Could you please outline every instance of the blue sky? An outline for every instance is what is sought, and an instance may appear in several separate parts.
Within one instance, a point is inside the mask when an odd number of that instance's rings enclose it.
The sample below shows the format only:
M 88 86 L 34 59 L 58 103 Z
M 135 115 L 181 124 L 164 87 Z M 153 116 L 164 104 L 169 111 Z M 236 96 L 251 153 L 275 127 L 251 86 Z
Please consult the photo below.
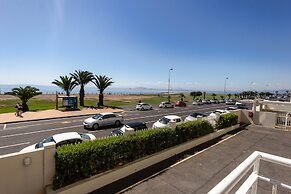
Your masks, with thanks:
M 287 89 L 291 88 L 291 1 L 285 0 L 240 0 L 139 0 L 43 0 L 0 0 L 0 65 L 1 69 L 0 84 L 29 84 L 50 85 L 52 81 L 62 75 L 67 75 L 77 69 L 87 70 L 99 75 L 104 74 L 112 78 L 115 82 L 114 87 L 136 87 L 167 88 L 168 72 L 170 68 L 174 69 L 171 73 L 172 88 L 184 88 L 196 90 L 223 90 L 225 78 L 228 77 L 227 84 L 227 90 L 246 90 Z

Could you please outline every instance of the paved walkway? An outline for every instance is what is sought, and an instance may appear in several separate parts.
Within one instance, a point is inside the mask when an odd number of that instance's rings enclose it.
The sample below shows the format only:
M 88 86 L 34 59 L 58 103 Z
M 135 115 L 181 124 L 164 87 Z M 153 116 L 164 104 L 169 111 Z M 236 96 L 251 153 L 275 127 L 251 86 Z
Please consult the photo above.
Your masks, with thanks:
M 99 109 L 83 108 L 85 109 L 74 111 L 68 111 L 50 110 L 31 112 L 26 112 L 21 115 L 24 117 L 16 117 L 14 113 L 8 113 L 0 114 L 0 124 L 4 124 L 9 123 L 27 121 L 38 120 L 49 119 L 58 118 L 62 118 L 78 116 L 87 115 L 91 115 L 96 114 L 102 112 L 120 112 L 123 110 L 119 109 L 113 109 L 109 108 Z
M 202 194 L 206 193 L 210 190 L 236 167 L 252 153 L 256 150 L 288 158 L 291 158 L 291 132 L 274 129 L 270 129 L 253 126 L 249 126 L 248 130 L 244 130 L 233 137 L 193 157 L 177 165 L 154 177 L 143 182 L 132 188 L 125 193 L 141 194 L 145 193 L 172 194 L 170 193 L 180 194 L 193 193 Z M 274 178 L 289 184 L 291 184 L 291 169 L 277 165 L 262 161 L 260 165 L 260 173 L 265 176 Z M 258 193 L 271 193 L 272 185 L 259 181 L 258 188 Z M 291 193 L 289 192 L 280 188 L 278 193 Z

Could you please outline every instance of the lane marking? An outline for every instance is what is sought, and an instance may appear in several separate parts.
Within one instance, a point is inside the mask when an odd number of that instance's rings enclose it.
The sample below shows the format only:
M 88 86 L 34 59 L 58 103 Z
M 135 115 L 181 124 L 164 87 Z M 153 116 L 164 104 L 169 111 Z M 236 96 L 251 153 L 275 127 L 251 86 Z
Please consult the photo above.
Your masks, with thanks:
M 30 144 L 30 142 L 25 142 L 21 143 L 15 144 L 5 146 L 1 146 L 0 149 L 6 148 L 19 146 L 22 145 Z
M 67 124 L 72 122 L 70 121 L 65 121 L 61 122 L 61 124 Z
M 42 130 L 29 132 L 23 133 L 14 134 L 1 136 L 1 137 L 5 138 L 18 136 L 27 135 L 38 133 L 42 133 L 51 131 L 55 131 L 69 128 L 75 128 L 83 126 L 82 127 L 84 126 L 82 125 L 77 125 L 75 126 L 70 126 L 58 128 L 52 129 Z
M 142 117 L 134 118 L 125 119 L 128 120 L 134 120 L 148 118 L 159 116 L 164 116 L 166 114 L 179 114 L 188 112 L 191 110 L 183 110 L 185 111 L 171 112 L 167 112 L 160 114 L 146 116 Z M 33 134 L 39 132 L 43 132 L 50 131 L 59 130 L 67 128 L 72 128 L 82 126 L 84 125 L 77 125 L 75 126 L 71 126 L 60 128 L 50 129 L 38 131 L 23 133 L 19 133 L 22 134 Z M 33 125 L 29 125 L 20 127 L 12 128 L 8 128 L 4 131 L 19 129 L 21 129 L 26 128 L 34 126 L 38 126 L 42 125 L 43 127 L 43 124 L 37 124 Z M 221 108 L 226 106 L 224 104 L 223 106 L 219 106 L 204 108 L 196 109 L 192 111 L 203 110 L 207 110 L 215 108 Z M 72 122 L 72 123 L 76 122 L 83 121 L 83 118 L 82 120 L 66 121 L 68 122 Z M 59 122 L 50 122 L 52 123 L 47 123 L 50 124 L 59 124 Z M 1 136 L 4 137 L 10 137 L 9 135 L 5 136 Z M 20 134 L 15 134 L 15 136 L 19 135 Z M 66 122 L 65 120 L 63 123 Z M 12 137 L 13 135 L 10 136 Z
M 4 124 L 3 130 L 4 129 L 6 129 L 7 124 Z
M 153 178 L 158 175 L 163 173 L 168 170 L 169 170 L 174 167 L 196 156 L 218 145 L 239 134 L 244 131 L 241 131 L 228 137 L 220 141 L 215 144 L 211 145 L 211 146 L 204 149 L 200 151 L 193 154 L 194 155 L 189 156 L 174 164 L 148 177 L 130 186 L 122 190 L 117 192 L 117 194 L 120 194 L 125 192 L 135 187 L 144 182 L 149 180 L 149 179 Z

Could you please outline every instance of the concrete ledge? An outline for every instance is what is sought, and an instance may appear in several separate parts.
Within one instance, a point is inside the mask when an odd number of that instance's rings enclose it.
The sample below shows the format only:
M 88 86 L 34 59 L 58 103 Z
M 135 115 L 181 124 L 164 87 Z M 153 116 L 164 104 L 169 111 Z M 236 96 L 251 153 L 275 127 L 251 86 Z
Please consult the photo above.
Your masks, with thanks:
M 169 158 L 175 155 L 179 154 L 196 146 L 206 142 L 212 140 L 225 134 L 238 128 L 239 126 L 238 124 L 228 128 L 222 129 L 212 133 L 196 139 L 184 143 L 164 150 L 160 152 L 153 154 L 132 162 L 125 165 L 91 177 L 77 182 L 67 186 L 55 191 L 52 190 L 52 187 L 46 187 L 46 194 L 57 194 L 55 193 L 64 194 L 73 194 L 88 193 L 93 191 L 132 174 Z

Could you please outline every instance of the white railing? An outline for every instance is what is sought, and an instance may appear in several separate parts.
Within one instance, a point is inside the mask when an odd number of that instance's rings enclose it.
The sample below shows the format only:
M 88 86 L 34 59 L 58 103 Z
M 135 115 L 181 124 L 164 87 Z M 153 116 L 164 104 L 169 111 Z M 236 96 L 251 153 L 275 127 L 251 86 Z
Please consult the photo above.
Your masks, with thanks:
M 261 152 L 255 151 L 245 160 L 236 168 L 220 182 L 211 190 L 207 194 L 226 194 L 230 192 L 233 188 L 246 174 L 252 167 L 253 169 L 251 174 L 235 193 L 238 194 L 257 194 L 257 186 L 258 180 L 269 182 L 273 185 L 272 190 L 272 194 L 277 194 L 277 188 L 280 187 L 287 189 L 291 191 L 291 185 L 288 185 L 277 180 L 259 175 L 260 160 L 263 160 L 274 163 L 291 168 L 291 160 L 289 159 L 273 155 Z
M 277 118 L 277 120 L 276 125 L 278 126 L 282 126 L 286 128 L 289 127 L 291 127 L 291 113 L 278 113 Z

